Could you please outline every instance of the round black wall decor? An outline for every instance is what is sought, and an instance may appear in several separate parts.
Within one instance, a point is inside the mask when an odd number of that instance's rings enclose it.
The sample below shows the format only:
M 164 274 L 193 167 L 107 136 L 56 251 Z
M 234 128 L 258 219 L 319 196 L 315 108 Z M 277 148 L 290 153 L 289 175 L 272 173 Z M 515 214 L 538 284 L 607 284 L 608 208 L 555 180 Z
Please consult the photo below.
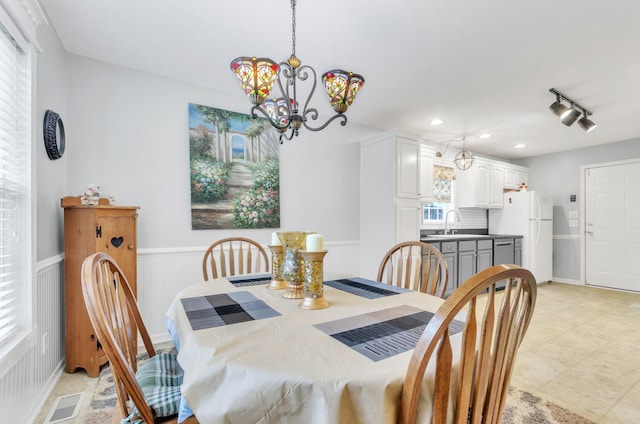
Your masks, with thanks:
M 43 129 L 44 140 L 45 148 L 49 158 L 53 160 L 61 158 L 64 153 L 65 147 L 65 135 L 63 122 L 60 117 L 55 111 L 47 110 L 44 116 Z

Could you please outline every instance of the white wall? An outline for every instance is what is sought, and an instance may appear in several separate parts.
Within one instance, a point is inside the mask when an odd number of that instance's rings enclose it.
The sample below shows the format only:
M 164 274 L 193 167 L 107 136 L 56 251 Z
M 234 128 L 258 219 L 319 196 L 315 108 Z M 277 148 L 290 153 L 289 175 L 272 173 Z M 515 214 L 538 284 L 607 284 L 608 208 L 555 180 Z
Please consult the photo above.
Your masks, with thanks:
M 67 120 L 68 195 L 80 194 L 90 183 L 101 185 L 105 196 L 115 196 L 119 204 L 139 206 L 138 248 L 206 246 L 216 239 L 238 232 L 230 230 L 191 230 L 189 171 L 188 102 L 247 113 L 250 105 L 229 71 L 230 94 L 72 55 L 69 60 L 70 78 L 70 112 Z M 315 133 L 302 129 L 299 137 L 282 145 L 280 153 L 281 223 L 283 230 L 314 230 L 323 234 L 328 242 L 359 239 L 359 197 L 359 140 L 378 131 L 349 123 L 345 128 L 335 124 L 321 132 Z M 272 230 L 243 230 L 242 234 L 267 244 Z M 315 101 L 324 102 L 323 92 L 317 92 Z
M 45 151 L 42 132 L 43 128 L 43 118 L 46 110 L 52 110 L 59 114 L 66 128 L 73 127 L 69 112 L 69 81 L 67 57 L 53 29 L 48 26 L 40 26 L 38 32 L 38 40 L 43 52 L 38 54 L 36 59 L 37 67 L 37 80 L 35 89 L 37 98 L 35 108 L 36 112 L 37 128 L 35 136 L 36 178 L 36 206 L 37 260 L 42 260 L 61 253 L 63 249 L 62 210 L 60 206 L 60 198 L 67 194 L 67 171 L 69 164 L 69 155 L 65 153 L 62 158 L 53 161 L 49 159 Z
M 548 191 L 552 193 L 554 206 L 553 225 L 554 241 L 553 276 L 555 280 L 575 283 L 580 282 L 580 227 L 569 227 L 569 211 L 576 211 L 582 214 L 580 207 L 580 169 L 583 165 L 623 160 L 633 158 L 640 158 L 640 139 L 633 139 L 591 147 L 525 159 L 518 163 L 530 168 L 529 190 L 535 190 Z M 569 202 L 572 194 L 576 194 L 576 202 Z

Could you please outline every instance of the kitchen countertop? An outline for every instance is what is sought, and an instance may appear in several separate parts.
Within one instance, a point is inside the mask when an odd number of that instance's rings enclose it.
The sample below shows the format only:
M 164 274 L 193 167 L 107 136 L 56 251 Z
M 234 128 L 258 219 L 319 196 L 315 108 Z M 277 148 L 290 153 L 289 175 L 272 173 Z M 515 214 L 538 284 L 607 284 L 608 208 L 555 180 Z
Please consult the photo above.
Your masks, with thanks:
M 421 241 L 426 242 L 432 242 L 436 241 L 440 242 L 445 241 L 453 241 L 476 240 L 492 239 L 505 238 L 523 238 L 523 235 L 495 234 L 471 234 L 457 233 L 455 234 L 450 234 L 446 235 L 442 234 L 434 234 L 425 236 L 421 236 Z

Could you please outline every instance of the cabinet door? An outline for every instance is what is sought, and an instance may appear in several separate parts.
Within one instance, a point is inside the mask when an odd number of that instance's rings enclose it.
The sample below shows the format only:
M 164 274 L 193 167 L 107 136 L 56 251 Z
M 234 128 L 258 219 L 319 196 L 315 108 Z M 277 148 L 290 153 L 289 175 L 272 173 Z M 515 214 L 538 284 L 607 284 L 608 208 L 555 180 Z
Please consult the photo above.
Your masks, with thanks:
M 513 188 L 517 188 L 523 183 L 528 186 L 528 179 L 529 173 L 524 171 L 518 171 L 516 177 L 516 187 Z
M 492 266 L 493 264 L 493 250 L 478 250 L 477 255 L 477 273 Z
M 477 163 L 476 176 L 476 206 L 489 206 L 491 198 L 490 193 L 491 186 L 490 181 L 491 172 L 490 165 L 482 163 Z
M 396 204 L 396 244 L 405 241 L 411 241 L 420 240 L 420 204 L 416 201 L 398 201 Z
M 421 149 L 420 174 L 420 196 L 422 200 L 426 202 L 433 201 L 433 164 L 434 166 L 433 152 L 423 146 Z
M 464 283 L 467 279 L 471 277 L 477 273 L 476 250 L 460 251 L 458 253 L 458 285 Z
M 96 216 L 96 251 L 107 253 L 118 263 L 132 287 L 132 291 L 136 294 L 136 232 L 135 217 L 128 214 L 122 215 L 110 214 Z
M 515 169 L 506 167 L 504 170 L 504 180 L 503 187 L 507 189 L 515 189 L 517 188 L 519 184 L 517 174 L 518 174 L 516 170 Z
M 449 253 L 442 253 L 447 263 L 448 271 L 448 279 L 447 288 L 445 292 L 445 297 L 449 295 L 458 287 L 457 260 L 457 252 Z
M 491 207 L 503 207 L 503 196 L 504 174 L 504 168 L 500 166 L 496 165 L 492 165 L 490 171 L 489 203 Z
M 396 197 L 418 199 L 420 195 L 420 144 L 417 142 L 397 137 L 396 156 Z

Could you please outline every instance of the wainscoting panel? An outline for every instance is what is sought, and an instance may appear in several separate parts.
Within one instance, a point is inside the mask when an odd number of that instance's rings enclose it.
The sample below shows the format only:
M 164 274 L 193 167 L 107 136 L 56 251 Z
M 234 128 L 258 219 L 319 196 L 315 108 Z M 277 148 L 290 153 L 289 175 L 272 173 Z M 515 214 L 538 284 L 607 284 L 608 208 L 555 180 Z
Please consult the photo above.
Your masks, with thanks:
M 34 286 L 34 316 L 35 332 L 33 345 L 11 369 L 0 374 L 0 410 L 2 414 L 2 422 L 21 423 L 32 423 L 48 397 L 62 372 L 64 363 L 65 312 L 64 303 L 64 275 L 63 256 L 58 256 L 36 264 L 36 276 Z M 203 281 L 201 266 L 206 247 L 172 249 L 138 249 L 138 304 L 154 344 L 170 340 L 165 324 L 165 314 L 171 302 L 179 291 L 192 284 Z M 340 242 L 336 243 L 325 243 L 328 253 L 325 259 L 325 272 L 359 275 L 359 242 Z
M 21 423 L 28 423 L 33 421 L 56 381 L 63 363 L 64 330 L 63 285 L 64 287 L 62 257 L 49 259 L 46 263 L 37 263 L 34 290 L 34 306 L 35 342 L 29 351 L 9 370 L 0 378 L 0 409 L 2 413 L 2 422 Z
M 203 281 L 202 270 L 202 258 L 208 246 L 198 248 L 176 249 L 138 249 L 138 285 L 137 289 L 139 306 L 148 331 L 154 343 L 158 343 L 170 340 L 165 324 L 166 312 L 171 302 L 181 290 L 192 284 Z M 325 243 L 325 247 L 328 251 L 324 266 L 325 272 L 352 275 L 359 275 L 359 242 L 339 242 L 337 243 Z M 270 258 L 270 251 L 264 246 L 268 253 Z

